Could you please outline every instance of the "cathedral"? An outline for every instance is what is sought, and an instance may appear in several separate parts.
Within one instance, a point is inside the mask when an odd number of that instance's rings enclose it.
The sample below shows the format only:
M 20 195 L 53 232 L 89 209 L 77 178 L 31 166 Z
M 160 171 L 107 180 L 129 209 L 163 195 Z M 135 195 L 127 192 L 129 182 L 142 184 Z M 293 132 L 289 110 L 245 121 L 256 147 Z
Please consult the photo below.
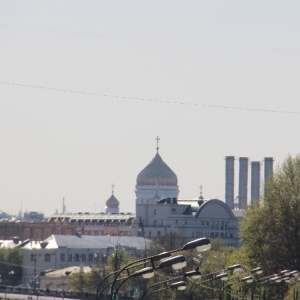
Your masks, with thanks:
M 199 199 L 193 200 L 180 200 L 178 197 L 179 193 L 178 180 L 176 175 L 168 165 L 163 160 L 159 153 L 158 138 L 157 140 L 156 154 L 150 162 L 137 176 L 135 194 L 136 192 L 136 222 L 139 227 L 139 234 L 150 239 L 168 233 L 175 232 L 189 239 L 193 239 L 201 237 L 218 238 L 222 239 L 227 246 L 239 247 L 239 240 L 238 236 L 239 228 L 239 222 L 242 216 L 240 210 L 232 210 L 229 206 L 219 199 L 204 199 L 201 192 Z

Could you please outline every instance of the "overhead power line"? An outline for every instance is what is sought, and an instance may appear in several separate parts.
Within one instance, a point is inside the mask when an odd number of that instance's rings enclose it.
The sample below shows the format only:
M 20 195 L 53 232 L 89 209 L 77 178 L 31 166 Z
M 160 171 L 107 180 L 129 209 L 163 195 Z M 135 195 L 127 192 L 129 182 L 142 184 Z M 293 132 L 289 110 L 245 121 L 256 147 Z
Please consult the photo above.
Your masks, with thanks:
M 300 112 L 296 111 L 288 111 L 267 109 L 253 108 L 239 107 L 220 105 L 203 104 L 199 103 L 184 102 L 163 100 L 154 99 L 138 97 L 133 97 L 116 95 L 94 92 L 84 91 L 65 89 L 35 85 L 31 85 L 25 84 L 0 81 L 0 84 L 15 86 L 20 87 L 38 89 L 50 91 L 78 94 L 94 96 L 110 98 L 119 99 L 130 100 L 144 102 L 160 103 L 165 104 L 175 105 L 192 106 L 208 108 L 221 109 L 240 110 L 254 112 L 274 113 L 287 114 L 300 114 Z

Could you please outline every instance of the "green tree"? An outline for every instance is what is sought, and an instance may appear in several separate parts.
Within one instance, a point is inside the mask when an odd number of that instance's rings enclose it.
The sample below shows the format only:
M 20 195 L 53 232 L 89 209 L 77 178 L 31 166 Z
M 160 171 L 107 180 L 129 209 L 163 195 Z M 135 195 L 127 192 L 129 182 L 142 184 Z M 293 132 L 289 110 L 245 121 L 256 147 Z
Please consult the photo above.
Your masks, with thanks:
M 135 259 L 123 248 L 119 246 L 119 247 L 116 248 L 109 256 L 107 261 L 109 266 L 111 267 L 111 269 L 116 271 L 122 268 Z
M 232 255 L 237 251 L 235 248 L 226 246 L 221 239 L 211 239 L 212 245 L 211 250 L 204 252 L 200 254 L 200 261 L 199 268 L 202 274 L 202 279 L 191 284 L 189 284 L 186 294 L 188 295 L 187 299 L 194 300 L 217 299 L 221 296 L 223 285 L 220 280 L 217 281 L 212 279 L 217 275 L 221 273 L 230 265 L 239 263 L 237 255 Z M 236 261 L 233 259 L 237 259 Z
M 258 201 L 247 208 L 245 218 L 241 224 L 241 240 L 244 245 L 248 261 L 254 266 L 258 265 L 262 266 L 266 274 L 272 274 L 284 269 L 295 270 L 300 270 L 300 154 L 294 157 L 288 156 L 279 169 L 275 172 L 266 185 L 266 191 L 262 201 Z
M 172 231 L 168 233 L 167 234 L 156 237 L 152 239 L 152 244 L 151 242 L 149 252 L 148 254 L 153 255 L 166 251 L 170 251 L 172 250 L 181 248 L 188 240 L 188 239 L 175 232 Z
M 2 281 L 2 284 L 9 285 L 16 285 L 20 283 L 22 278 L 22 253 L 20 248 L 19 247 L 15 247 L 15 248 L 8 249 L 4 249 L 0 251 L 0 273 Z
M 92 269 L 86 271 L 84 267 L 83 271 L 71 273 L 68 277 L 67 282 L 70 291 L 76 292 L 79 293 L 89 293 L 96 294 L 99 283 L 111 272 L 111 269 L 106 266 L 102 265 Z

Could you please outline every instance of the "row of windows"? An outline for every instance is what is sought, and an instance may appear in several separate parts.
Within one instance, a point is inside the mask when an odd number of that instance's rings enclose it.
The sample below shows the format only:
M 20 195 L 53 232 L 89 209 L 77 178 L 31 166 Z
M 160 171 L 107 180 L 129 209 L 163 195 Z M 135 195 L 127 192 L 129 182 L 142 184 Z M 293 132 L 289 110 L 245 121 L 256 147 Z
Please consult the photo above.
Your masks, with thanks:
M 193 238 L 196 237 L 198 238 L 199 236 L 200 238 L 203 237 L 220 238 L 233 238 L 233 234 L 232 233 L 228 234 L 227 232 L 209 232 L 211 233 L 205 232 L 192 232 L 192 236 Z
M 171 207 L 171 212 L 173 212 L 173 213 L 177 211 L 175 207 L 173 207 L 172 209 Z M 153 215 L 157 215 L 157 211 L 155 208 L 153 211 Z
M 82 253 L 84 254 L 69 254 L 67 255 L 63 253 L 60 256 L 60 261 L 63 262 L 67 261 L 70 262 L 74 261 L 75 262 L 80 262 L 78 261 L 85 262 L 92 262 L 97 261 L 98 258 L 97 255 L 91 253 L 87 255 L 88 254 Z M 44 261 L 47 262 L 51 262 L 51 255 L 50 253 L 46 253 L 45 255 L 44 253 Z M 31 262 L 36 262 L 36 254 L 31 254 Z
M 233 238 L 233 234 L 232 233 L 228 234 L 227 232 L 192 232 L 192 237 L 195 238 L 207 237 L 214 238 Z M 152 237 L 152 233 L 150 230 L 148 233 L 148 237 L 150 238 Z M 161 231 L 157 231 L 157 236 L 159 236 L 161 235 Z
M 152 234 L 151 230 L 150 232 L 149 230 L 148 237 L 151 238 Z M 157 236 L 160 236 L 161 235 L 161 231 L 157 231 Z
M 212 221 L 204 220 L 200 222 L 203 227 L 210 227 L 211 230 L 222 230 L 226 231 L 228 228 L 228 222 L 226 221 Z M 157 224 L 157 220 L 154 220 L 153 222 L 153 226 L 156 226 Z M 178 220 L 175 220 L 175 225 L 179 225 L 180 224 Z M 186 221 L 180 223 L 183 224 L 188 225 L 188 222 Z

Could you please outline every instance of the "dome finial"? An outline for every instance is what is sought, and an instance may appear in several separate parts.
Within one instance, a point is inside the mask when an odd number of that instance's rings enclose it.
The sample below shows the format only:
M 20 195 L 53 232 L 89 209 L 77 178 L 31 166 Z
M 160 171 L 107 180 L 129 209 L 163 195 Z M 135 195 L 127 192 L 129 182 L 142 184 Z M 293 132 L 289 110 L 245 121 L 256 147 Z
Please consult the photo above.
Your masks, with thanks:
M 199 186 L 200 190 L 200 194 L 199 199 L 202 200 L 204 199 L 202 193 L 203 188 L 202 184 Z
M 114 194 L 114 189 L 115 185 L 112 183 L 111 187 L 112 189 L 112 194 Z
M 157 143 L 157 148 L 156 146 L 157 153 L 159 149 L 159 143 L 160 139 L 158 135 L 157 135 L 156 139 L 155 139 Z

